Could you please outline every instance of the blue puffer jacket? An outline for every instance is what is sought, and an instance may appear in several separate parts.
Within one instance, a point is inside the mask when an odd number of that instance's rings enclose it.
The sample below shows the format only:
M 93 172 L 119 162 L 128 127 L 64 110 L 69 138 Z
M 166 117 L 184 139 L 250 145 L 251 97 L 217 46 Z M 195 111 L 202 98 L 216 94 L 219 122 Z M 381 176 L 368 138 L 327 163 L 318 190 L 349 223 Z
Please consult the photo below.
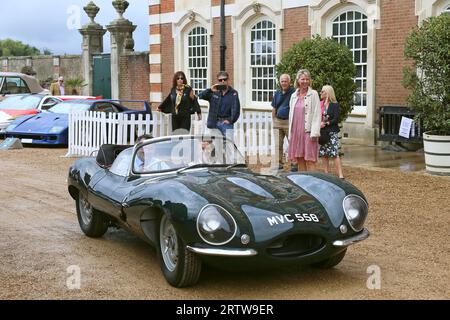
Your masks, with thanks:
M 210 89 L 207 89 L 199 94 L 199 98 L 209 101 L 210 105 L 207 123 L 207 127 L 211 129 L 217 128 L 217 120 L 220 109 L 220 105 L 222 97 L 221 91 L 214 92 Z M 230 124 L 234 124 L 238 120 L 240 116 L 240 103 L 239 99 L 238 92 L 231 87 L 229 87 L 229 94 L 233 96 L 231 108 L 231 116 L 228 120 Z

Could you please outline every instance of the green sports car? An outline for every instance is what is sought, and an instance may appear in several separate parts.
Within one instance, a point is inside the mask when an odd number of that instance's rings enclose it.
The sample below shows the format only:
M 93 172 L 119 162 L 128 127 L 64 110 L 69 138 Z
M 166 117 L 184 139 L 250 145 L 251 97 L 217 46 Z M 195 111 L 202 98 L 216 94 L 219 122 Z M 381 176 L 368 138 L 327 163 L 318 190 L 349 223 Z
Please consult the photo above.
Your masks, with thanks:
M 198 281 L 202 265 L 209 264 L 232 270 L 300 264 L 328 268 L 335 266 L 344 258 L 348 246 L 367 238 L 370 233 L 363 227 L 368 213 L 367 200 L 361 192 L 348 182 L 321 173 L 285 173 L 278 176 L 258 174 L 249 170 L 242 155 L 232 142 L 223 137 L 201 136 L 172 136 L 147 140 L 133 147 L 109 145 L 102 146 L 96 157 L 84 158 L 76 161 L 69 171 L 68 190 L 75 202 L 79 224 L 83 232 L 90 237 L 101 237 L 112 226 L 127 229 L 156 247 L 164 276 L 171 285 L 178 287 L 193 285 Z

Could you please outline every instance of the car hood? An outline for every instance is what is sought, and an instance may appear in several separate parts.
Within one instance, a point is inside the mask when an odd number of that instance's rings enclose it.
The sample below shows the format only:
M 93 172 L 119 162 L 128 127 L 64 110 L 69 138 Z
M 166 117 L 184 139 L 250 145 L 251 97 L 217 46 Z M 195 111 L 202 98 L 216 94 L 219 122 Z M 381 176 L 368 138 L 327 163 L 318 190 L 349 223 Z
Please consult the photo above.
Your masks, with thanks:
M 170 200 L 159 197 L 166 206 L 179 204 L 183 207 L 187 205 L 187 214 L 192 222 L 196 221 L 196 217 L 202 208 L 207 204 L 215 204 L 224 208 L 233 215 L 242 232 L 251 232 L 259 242 L 271 239 L 286 232 L 318 232 L 326 235 L 332 230 L 339 234 L 338 228 L 345 222 L 345 214 L 343 210 L 342 201 L 348 193 L 352 193 L 352 186 L 348 189 L 337 181 L 308 174 L 289 174 L 278 176 L 259 175 L 250 171 L 242 170 L 208 169 L 195 172 L 185 172 L 175 178 L 171 176 L 166 178 L 153 180 L 154 187 L 159 189 L 161 193 L 170 193 Z M 183 214 L 179 220 L 180 226 L 186 222 Z M 314 217 L 315 221 L 310 221 Z
M 193 174 L 187 174 L 178 178 L 179 181 L 191 190 L 205 197 L 209 202 L 218 204 L 233 212 L 245 213 L 251 221 L 253 217 L 270 216 L 274 213 L 278 215 L 313 214 L 319 216 L 324 223 L 337 227 L 341 224 L 344 217 L 342 202 L 348 191 L 332 181 L 328 181 L 316 176 L 303 174 L 294 174 L 277 176 L 259 175 L 250 171 L 234 170 L 219 170 L 210 170 Z
M 292 201 L 307 194 L 304 191 L 291 184 L 285 179 L 274 176 L 259 175 L 249 171 L 233 170 L 212 169 L 179 176 L 178 180 L 191 189 L 196 192 L 213 198 L 222 202 L 230 202 L 231 198 L 233 203 L 238 206 L 245 204 L 250 204 L 271 205 L 275 203 L 282 203 Z
M 12 123 L 17 126 L 13 130 L 13 132 L 26 132 L 43 133 L 47 133 L 54 127 L 59 127 L 68 128 L 68 114 L 60 114 L 47 112 L 43 112 L 36 115 L 17 119 Z
M 31 110 L 0 110 L 0 123 L 4 122 L 8 122 L 13 120 L 22 116 L 30 115 L 34 115 L 38 113 L 39 112 L 36 108 Z

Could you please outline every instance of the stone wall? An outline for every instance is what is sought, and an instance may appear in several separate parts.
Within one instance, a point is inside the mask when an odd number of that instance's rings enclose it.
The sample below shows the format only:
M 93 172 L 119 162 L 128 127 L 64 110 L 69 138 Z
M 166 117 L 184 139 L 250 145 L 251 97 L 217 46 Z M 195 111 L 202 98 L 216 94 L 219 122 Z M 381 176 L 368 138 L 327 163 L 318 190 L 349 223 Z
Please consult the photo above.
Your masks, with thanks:
M 31 66 L 36 73 L 36 77 L 42 82 L 50 78 L 55 79 L 59 76 L 63 76 L 67 79 L 78 77 L 83 79 L 82 70 L 81 55 L 66 55 L 64 56 L 45 56 L 23 57 L 9 57 L 0 59 L 0 71 L 11 72 L 21 72 L 22 68 L 27 65 Z M 122 55 L 120 61 L 120 79 L 119 83 L 120 95 L 120 99 L 135 100 L 149 100 L 149 93 L 150 89 L 149 80 L 150 68 L 148 52 L 135 53 L 131 53 Z
M 41 81 L 51 78 L 55 79 L 59 76 L 64 76 L 66 79 L 78 77 L 82 78 L 81 61 L 81 55 L 65 55 L 63 56 L 52 56 L 14 57 L 2 58 L 2 71 L 13 72 L 21 72 L 22 68 L 26 66 L 31 66 L 36 73 L 36 77 Z
M 81 56 L 77 55 L 72 55 L 70 56 L 61 56 L 60 60 L 59 73 L 61 75 L 65 77 L 66 78 L 83 78 L 82 73 Z
M 49 79 L 50 77 L 54 79 L 55 79 L 53 64 L 53 56 L 40 56 L 36 57 L 33 57 L 32 63 L 33 63 L 32 67 L 35 72 L 37 72 L 36 76 L 39 80 L 43 81 Z M 17 72 L 20 72 L 20 69 L 18 69 Z

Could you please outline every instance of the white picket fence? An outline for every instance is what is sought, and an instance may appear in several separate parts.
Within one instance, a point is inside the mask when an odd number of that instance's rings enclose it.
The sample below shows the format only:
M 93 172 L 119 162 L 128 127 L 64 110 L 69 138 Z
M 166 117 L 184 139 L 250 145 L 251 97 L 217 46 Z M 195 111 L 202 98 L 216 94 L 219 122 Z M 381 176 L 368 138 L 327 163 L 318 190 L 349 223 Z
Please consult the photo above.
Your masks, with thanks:
M 172 133 L 171 116 L 158 112 L 153 112 L 153 119 L 148 115 L 127 115 L 116 113 L 90 112 L 75 112 L 69 114 L 68 152 L 66 157 L 88 156 L 99 149 L 101 145 L 106 144 L 133 145 L 137 136 L 150 132 L 153 125 L 152 133 L 154 137 L 168 136 Z M 233 132 L 229 132 L 238 148 L 244 156 L 275 156 L 275 139 L 272 124 L 272 116 L 271 112 L 247 111 L 242 113 L 240 118 L 235 124 Z M 210 133 L 206 126 L 208 114 L 204 112 L 202 121 L 197 121 L 197 116 L 193 115 L 191 134 L 199 134 Z

